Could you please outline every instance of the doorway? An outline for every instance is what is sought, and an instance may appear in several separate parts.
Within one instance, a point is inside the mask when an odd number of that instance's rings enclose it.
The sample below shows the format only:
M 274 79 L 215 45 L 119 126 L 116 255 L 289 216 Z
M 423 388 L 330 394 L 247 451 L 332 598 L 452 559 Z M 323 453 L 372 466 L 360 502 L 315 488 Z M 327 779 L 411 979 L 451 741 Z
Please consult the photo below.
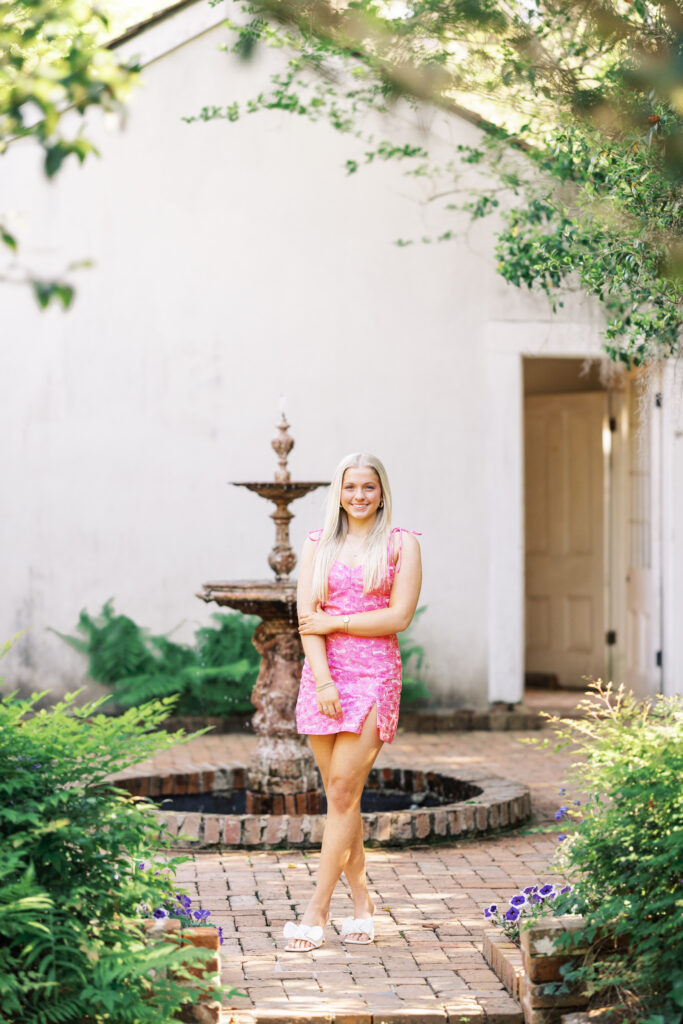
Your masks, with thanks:
M 660 437 L 654 408 L 658 396 L 649 394 L 636 374 L 622 374 L 602 382 L 599 363 L 573 358 L 524 357 L 523 362 L 524 411 L 525 686 L 561 690 L 584 690 L 589 679 L 601 678 L 626 685 L 640 695 L 657 692 L 661 686 L 661 622 L 659 543 L 659 493 Z
M 610 465 L 604 437 L 610 428 L 608 390 L 601 385 L 597 363 L 586 369 L 581 359 L 524 358 L 525 654 L 525 680 L 527 685 L 582 690 L 588 678 L 606 678 L 608 635 L 609 530 Z

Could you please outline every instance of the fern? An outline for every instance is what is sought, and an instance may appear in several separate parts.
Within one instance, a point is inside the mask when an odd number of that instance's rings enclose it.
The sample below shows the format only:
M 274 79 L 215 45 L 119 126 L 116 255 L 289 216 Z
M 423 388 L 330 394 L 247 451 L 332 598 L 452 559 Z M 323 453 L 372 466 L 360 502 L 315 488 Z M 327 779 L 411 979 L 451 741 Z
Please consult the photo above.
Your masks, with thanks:
M 403 711 L 411 707 L 428 702 L 431 695 L 425 683 L 410 674 L 410 663 L 414 661 L 416 670 L 421 668 L 424 656 L 424 648 L 415 642 L 412 636 L 412 631 L 415 621 L 426 611 L 426 606 L 421 606 L 415 613 L 411 627 L 398 636 L 402 664 L 403 678 L 400 707 Z
M 125 615 L 116 615 L 111 599 L 103 607 L 99 616 L 94 618 L 84 611 L 80 615 L 77 628 L 81 636 L 58 635 L 89 658 L 89 675 L 111 688 L 117 703 L 123 708 L 139 707 L 149 701 L 177 697 L 176 712 L 185 715 L 216 715 L 249 714 L 253 712 L 250 696 L 258 675 L 260 660 L 251 640 L 258 618 L 237 613 L 217 613 L 211 617 L 217 626 L 198 628 L 193 646 L 177 644 L 165 635 L 152 635 Z M 404 709 L 429 700 L 430 694 L 425 684 L 413 675 L 423 663 L 424 649 L 412 638 L 412 628 L 398 636 L 403 670 L 403 684 L 401 705 Z M 417 610 L 413 623 L 425 612 L 424 606 Z
M 150 700 L 177 697 L 176 711 L 180 714 L 226 715 L 253 713 L 250 696 L 258 674 L 260 660 L 252 642 L 253 631 L 259 619 L 235 613 L 213 615 L 216 626 L 197 629 L 193 646 L 178 644 L 165 635 L 152 635 L 125 615 L 116 615 L 111 599 L 103 607 L 98 617 L 92 617 L 82 610 L 77 626 L 79 635 L 56 634 L 88 658 L 88 671 L 92 678 L 110 687 L 117 702 L 123 708 L 139 707 Z

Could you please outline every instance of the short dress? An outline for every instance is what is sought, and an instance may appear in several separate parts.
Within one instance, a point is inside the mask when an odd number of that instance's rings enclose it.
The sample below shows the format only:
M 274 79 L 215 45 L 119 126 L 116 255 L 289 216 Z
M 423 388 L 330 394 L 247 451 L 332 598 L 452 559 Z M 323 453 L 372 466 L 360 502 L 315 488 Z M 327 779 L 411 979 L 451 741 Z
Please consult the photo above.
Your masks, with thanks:
M 398 722 L 402 677 L 401 657 L 396 635 L 365 637 L 336 632 L 325 636 L 327 659 L 332 679 L 338 691 L 343 714 L 341 718 L 332 718 L 319 712 L 313 673 L 307 659 L 304 663 L 296 709 L 297 730 L 300 734 L 327 735 L 344 731 L 359 734 L 372 706 L 376 703 L 379 738 L 390 744 L 395 736 Z M 391 532 L 387 571 L 379 587 L 369 593 L 363 593 L 363 566 L 351 567 L 337 560 L 332 564 L 328 579 L 328 596 L 321 608 L 327 613 L 340 616 L 388 608 L 395 575 L 400 567 L 403 531 L 397 527 Z M 396 566 L 393 560 L 394 534 L 398 534 L 399 552 Z M 319 541 L 322 529 L 309 534 L 310 540 Z

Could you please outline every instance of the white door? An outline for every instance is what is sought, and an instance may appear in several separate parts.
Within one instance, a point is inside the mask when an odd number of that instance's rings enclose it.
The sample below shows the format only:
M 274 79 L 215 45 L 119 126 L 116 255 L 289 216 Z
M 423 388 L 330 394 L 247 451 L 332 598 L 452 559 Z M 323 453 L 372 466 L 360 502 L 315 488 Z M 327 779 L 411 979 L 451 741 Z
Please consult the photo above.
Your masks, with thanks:
M 606 660 L 605 589 L 605 478 L 602 433 L 607 425 L 607 394 L 599 392 L 526 396 L 525 403 L 525 550 L 526 590 L 526 671 L 553 674 L 565 687 L 584 688 L 588 678 L 604 677 Z

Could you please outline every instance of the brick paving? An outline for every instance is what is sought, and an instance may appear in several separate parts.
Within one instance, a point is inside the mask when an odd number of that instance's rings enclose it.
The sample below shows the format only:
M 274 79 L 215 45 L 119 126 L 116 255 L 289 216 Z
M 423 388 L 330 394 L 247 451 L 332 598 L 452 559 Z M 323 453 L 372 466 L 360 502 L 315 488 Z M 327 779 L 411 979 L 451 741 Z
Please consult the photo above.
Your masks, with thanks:
M 178 880 L 224 930 L 222 981 L 245 994 L 226 999 L 223 1024 L 284 1024 L 331 1020 L 339 1024 L 417 1024 L 421 1022 L 478 1022 L 482 1024 L 522 1024 L 521 1012 L 482 957 L 483 908 L 491 902 L 506 903 L 519 888 L 539 881 L 562 881 L 550 864 L 558 845 L 554 836 L 535 833 L 527 826 L 519 831 L 475 841 L 405 850 L 383 848 L 367 850 L 368 883 L 378 905 L 375 944 L 364 947 L 345 947 L 339 940 L 340 920 L 354 909 L 343 880 L 333 898 L 326 944 L 314 953 L 284 954 L 281 934 L 284 921 L 299 918 L 313 889 L 319 851 L 234 851 L 198 853 L 178 870 Z M 423 734 L 400 732 L 392 745 L 383 747 L 377 766 L 409 766 L 457 774 L 458 768 L 479 766 L 530 786 L 534 816 L 532 827 L 552 820 L 560 799 L 558 793 L 573 757 L 566 749 L 557 755 L 519 741 L 550 735 L 544 733 L 490 732 Z M 247 733 L 202 737 L 158 755 L 144 766 L 157 773 L 246 764 L 256 739 Z

